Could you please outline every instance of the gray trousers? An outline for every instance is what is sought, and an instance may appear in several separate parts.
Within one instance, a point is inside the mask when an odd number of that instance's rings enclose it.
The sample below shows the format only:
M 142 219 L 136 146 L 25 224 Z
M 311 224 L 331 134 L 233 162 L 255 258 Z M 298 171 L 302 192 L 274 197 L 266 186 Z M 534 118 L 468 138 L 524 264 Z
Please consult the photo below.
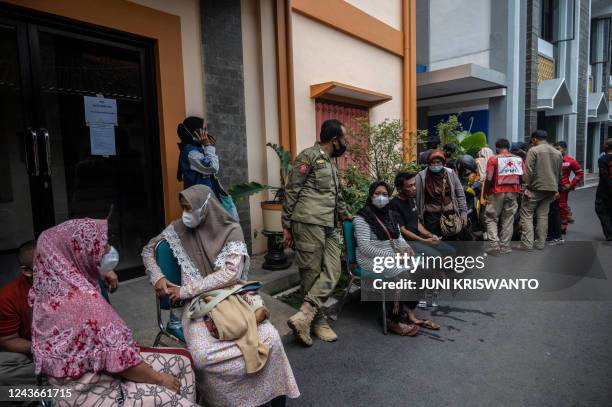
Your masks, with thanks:
M 491 248 L 499 249 L 500 248 L 509 248 L 513 232 L 513 228 L 514 216 L 518 208 L 517 197 L 518 193 L 514 192 L 502 192 L 488 195 L 485 213 L 485 220 L 487 235 L 487 239 Z
M 534 248 L 542 249 L 545 247 L 548 229 L 548 216 L 550 204 L 554 199 L 556 192 L 552 191 L 531 191 L 533 197 L 529 198 L 523 196 L 520 213 L 521 231 L 521 240 L 524 246 L 528 248 Z M 536 219 L 535 238 L 534 240 L 534 214 Z
M 0 386 L 31 385 L 36 385 L 36 378 L 33 361 L 27 356 L 21 353 L 9 352 L 0 352 Z

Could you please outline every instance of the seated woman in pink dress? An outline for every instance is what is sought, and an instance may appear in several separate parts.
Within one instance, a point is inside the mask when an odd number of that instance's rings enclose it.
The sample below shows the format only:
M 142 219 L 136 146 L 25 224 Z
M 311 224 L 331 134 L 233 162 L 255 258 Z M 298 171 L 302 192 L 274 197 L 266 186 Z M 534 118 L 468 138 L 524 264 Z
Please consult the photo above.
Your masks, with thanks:
M 142 253 L 143 261 L 152 283 L 159 294 L 169 295 L 171 299 L 191 299 L 203 293 L 232 286 L 238 282 L 247 280 L 249 257 L 240 224 L 226 212 L 209 187 L 202 185 L 194 185 L 181 192 L 179 197 L 183 212 L 182 218 L 174 221 L 159 235 L 151 240 Z M 182 310 L 182 324 L 187 346 L 192 355 L 197 376 L 197 386 L 205 404 L 210 407 L 253 407 L 269 403 L 274 407 L 284 405 L 286 398 L 296 398 L 300 394 L 278 332 L 267 319 L 257 325 L 258 340 L 269 349 L 265 366 L 256 372 L 247 372 L 243 355 L 235 340 L 219 340 L 210 333 L 203 319 L 189 319 L 189 300 Z M 155 260 L 155 246 L 162 239 L 167 241 L 181 268 L 181 287 L 174 286 L 164 277 Z
M 191 406 L 195 397 L 191 367 L 188 358 L 174 355 L 150 353 L 140 353 L 129 328 L 102 296 L 98 289 L 99 276 L 106 277 L 118 263 L 118 254 L 107 242 L 107 224 L 105 220 L 78 219 L 70 220 L 43 232 L 37 241 L 37 251 L 34 263 L 33 286 L 29 294 L 29 301 L 33 311 L 32 330 L 32 349 L 36 373 L 43 373 L 52 385 L 66 386 L 73 389 L 71 398 L 59 401 L 58 405 L 107 406 L 142 404 L 157 405 L 161 402 L 175 400 L 178 406 Z M 166 366 L 166 372 L 155 370 Z

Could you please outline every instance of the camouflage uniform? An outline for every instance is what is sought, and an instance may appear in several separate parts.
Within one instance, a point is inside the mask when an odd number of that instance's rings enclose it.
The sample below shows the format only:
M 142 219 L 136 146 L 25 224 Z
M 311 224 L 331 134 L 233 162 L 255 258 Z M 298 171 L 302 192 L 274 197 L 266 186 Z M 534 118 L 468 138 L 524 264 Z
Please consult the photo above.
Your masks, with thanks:
M 287 183 L 285 200 L 283 205 L 282 222 L 285 229 L 291 230 L 295 244 L 296 261 L 301 275 L 301 288 L 307 302 L 315 308 L 319 318 L 323 317 L 319 309 L 325 302 L 337 284 L 341 271 L 340 259 L 341 255 L 340 239 L 335 228 L 337 222 L 347 218 L 346 205 L 341 194 L 340 183 L 337 166 L 316 142 L 315 145 L 302 151 L 295 160 Z

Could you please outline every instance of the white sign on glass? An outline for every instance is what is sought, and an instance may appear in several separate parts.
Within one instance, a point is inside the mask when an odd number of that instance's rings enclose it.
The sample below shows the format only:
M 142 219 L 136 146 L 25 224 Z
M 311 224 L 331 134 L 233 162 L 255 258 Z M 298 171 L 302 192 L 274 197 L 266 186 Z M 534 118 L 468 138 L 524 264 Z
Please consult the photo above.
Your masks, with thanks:
M 115 136 L 115 129 L 113 124 L 103 124 L 90 124 L 89 129 L 90 129 L 90 133 L 91 155 L 96 155 L 107 156 L 116 155 Z
M 114 99 L 99 97 L 84 96 L 84 102 L 85 120 L 88 125 L 99 124 L 107 124 L 118 125 L 117 116 L 117 106 L 116 99 Z

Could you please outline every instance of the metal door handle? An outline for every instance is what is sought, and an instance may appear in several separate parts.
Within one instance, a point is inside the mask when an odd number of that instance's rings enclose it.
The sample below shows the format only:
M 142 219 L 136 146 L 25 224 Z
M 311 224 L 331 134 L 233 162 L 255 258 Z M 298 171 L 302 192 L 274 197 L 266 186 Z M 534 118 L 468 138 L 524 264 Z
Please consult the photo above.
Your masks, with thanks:
M 46 174 L 50 177 L 52 172 L 51 167 L 51 157 L 50 138 L 48 130 L 44 128 L 42 128 L 39 130 L 42 134 L 44 139 L 45 145 L 46 170 Z
M 38 136 L 36 132 L 31 128 L 27 128 L 26 132 L 30 134 L 32 145 L 32 150 L 31 150 L 34 167 L 34 169 L 32 170 L 28 152 L 27 149 L 27 143 L 26 146 L 26 163 L 28 171 L 30 176 L 39 176 L 40 172 L 39 154 L 38 147 Z

